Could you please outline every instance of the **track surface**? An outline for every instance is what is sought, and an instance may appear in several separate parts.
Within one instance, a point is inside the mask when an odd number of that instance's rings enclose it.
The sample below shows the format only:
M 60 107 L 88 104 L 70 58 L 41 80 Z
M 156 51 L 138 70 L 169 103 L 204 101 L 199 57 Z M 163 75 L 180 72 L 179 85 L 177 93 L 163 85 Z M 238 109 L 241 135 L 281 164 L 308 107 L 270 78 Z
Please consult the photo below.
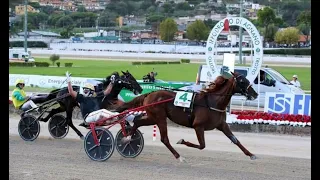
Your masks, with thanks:
M 33 142 L 24 142 L 17 134 L 17 127 L 18 119 L 12 116 L 9 120 L 9 179 L 16 180 L 30 179 L 41 180 L 72 180 L 103 179 L 122 180 L 126 179 L 149 180 L 171 179 L 178 180 L 199 179 L 236 180 L 240 179 L 247 180 L 276 180 L 280 179 L 295 180 L 311 179 L 311 168 L 310 137 L 287 136 L 281 135 L 281 136 L 261 134 L 241 133 L 234 133 L 242 143 L 246 147 L 253 153 L 257 153 L 258 159 L 253 161 L 248 158 L 220 132 L 216 131 L 206 132 L 206 149 L 201 151 L 196 149 L 184 147 L 180 145 L 175 144 L 181 137 L 192 142 L 197 142 L 193 129 L 179 128 L 169 128 L 168 133 L 172 144 L 181 155 L 186 158 L 187 163 L 182 163 L 178 162 L 159 140 L 159 134 L 157 130 L 157 139 L 154 143 L 152 140 L 152 127 L 144 127 L 140 129 L 144 134 L 145 142 L 145 147 L 142 153 L 136 159 L 127 159 L 123 158 L 115 151 L 112 157 L 105 162 L 96 162 L 89 159 L 85 153 L 82 141 L 77 139 L 75 133 L 71 129 L 65 140 L 54 140 L 48 136 L 47 124 L 41 122 L 41 128 L 40 137 Z M 120 127 L 112 127 L 111 131 L 114 135 Z M 79 128 L 85 135 L 88 130 Z M 80 123 L 77 120 L 75 124 Z

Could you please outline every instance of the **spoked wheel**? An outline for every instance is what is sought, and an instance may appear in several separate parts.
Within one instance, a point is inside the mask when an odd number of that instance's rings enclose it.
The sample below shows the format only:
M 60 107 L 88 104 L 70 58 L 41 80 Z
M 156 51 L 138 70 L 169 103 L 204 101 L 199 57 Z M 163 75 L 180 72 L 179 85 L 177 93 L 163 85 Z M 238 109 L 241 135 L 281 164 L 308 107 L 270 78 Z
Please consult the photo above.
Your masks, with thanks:
M 126 158 L 134 158 L 138 156 L 142 151 L 144 147 L 144 141 L 143 134 L 137 129 L 135 133 L 132 136 L 130 141 L 125 143 L 122 142 L 122 139 L 124 136 L 121 129 L 120 129 L 117 134 L 116 137 L 116 148 L 120 155 Z M 130 128 L 126 128 L 126 133 L 129 133 L 131 129 L 131 126 Z
M 95 130 L 99 144 L 97 145 L 95 144 L 93 136 L 92 131 L 89 131 L 86 136 L 84 140 L 84 148 L 86 153 L 89 157 L 91 159 L 95 161 L 105 161 L 110 158 L 114 151 L 114 138 L 112 134 L 108 129 L 102 128 L 96 128 Z
M 57 114 L 53 116 L 52 116 L 48 123 L 48 128 L 50 135 L 56 139 L 61 139 L 65 137 L 68 133 L 69 129 L 66 118 L 63 115 Z
M 26 141 L 33 141 L 39 136 L 40 130 L 40 124 L 36 119 L 34 116 L 30 115 L 24 115 L 20 120 L 18 126 L 18 131 L 21 138 Z

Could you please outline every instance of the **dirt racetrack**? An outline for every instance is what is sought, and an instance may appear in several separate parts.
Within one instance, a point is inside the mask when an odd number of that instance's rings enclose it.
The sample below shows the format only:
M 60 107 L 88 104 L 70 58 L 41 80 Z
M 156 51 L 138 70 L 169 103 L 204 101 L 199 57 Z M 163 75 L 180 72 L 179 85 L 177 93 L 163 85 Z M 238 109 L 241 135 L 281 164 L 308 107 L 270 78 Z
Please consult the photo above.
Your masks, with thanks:
M 55 140 L 50 137 L 47 128 L 47 124 L 41 122 L 41 129 L 40 136 L 33 142 L 24 142 L 17 134 L 17 127 L 18 119 L 12 116 L 9 120 L 9 179 L 16 180 L 32 179 L 39 180 L 89 180 L 100 179 L 123 180 L 135 179 L 136 180 L 160 180 L 164 179 L 185 180 L 191 179 L 242 180 L 296 180 L 311 179 L 311 146 L 310 137 L 243 133 L 234 133 L 246 148 L 257 155 L 258 159 L 253 161 L 242 153 L 239 148 L 234 145 L 219 131 L 214 131 L 206 132 L 206 149 L 201 151 L 197 149 L 189 148 L 174 144 L 181 138 L 197 143 L 194 131 L 191 129 L 170 127 L 168 131 L 169 137 L 173 146 L 182 156 L 186 158 L 187 163 L 181 163 L 177 161 L 169 151 L 159 140 L 159 134 L 157 131 L 157 139 L 154 143 L 152 140 L 152 127 L 144 127 L 139 130 L 144 133 L 145 143 L 145 147 L 142 153 L 136 159 L 126 159 L 121 157 L 115 149 L 112 158 L 104 162 L 96 162 L 89 159 L 85 153 L 82 142 L 71 129 L 65 139 L 59 140 Z M 110 131 L 114 134 L 118 131 L 119 127 L 113 127 Z M 84 134 L 88 131 L 80 127 L 79 128 Z M 78 125 L 79 121 L 74 123 Z

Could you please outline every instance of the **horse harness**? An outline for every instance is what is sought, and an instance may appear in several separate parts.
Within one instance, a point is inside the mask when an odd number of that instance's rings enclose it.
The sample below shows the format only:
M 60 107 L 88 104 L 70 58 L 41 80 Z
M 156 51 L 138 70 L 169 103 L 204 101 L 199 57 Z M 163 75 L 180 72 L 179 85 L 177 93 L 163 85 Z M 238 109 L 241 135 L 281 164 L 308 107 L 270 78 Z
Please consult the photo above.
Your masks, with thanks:
M 198 94 L 199 93 L 193 92 L 193 94 L 191 102 L 190 108 L 183 108 L 183 111 L 187 113 L 188 113 L 188 115 L 189 127 L 193 127 L 194 117 L 195 119 L 194 110 L 194 106 L 206 107 L 207 108 L 210 110 L 216 111 L 222 113 L 224 113 L 228 110 L 226 109 L 222 110 L 220 109 L 214 108 L 209 105 L 208 95 L 206 94 L 204 95 L 205 105 L 197 104 L 195 103 L 195 99 Z M 231 95 L 232 97 L 232 94 L 215 94 L 217 95 L 226 96 Z M 236 77 L 233 85 L 234 86 L 236 81 Z
M 223 113 L 226 112 L 226 109 L 222 110 L 216 108 L 210 107 L 207 94 L 203 95 L 206 97 L 204 97 L 205 105 L 203 105 L 195 103 L 195 99 L 198 94 L 198 93 L 193 92 L 193 94 L 191 102 L 190 108 L 183 108 L 183 111 L 187 113 L 188 115 L 189 127 L 193 127 L 194 118 L 195 118 L 194 110 L 194 106 L 206 107 L 207 108 L 210 110 L 211 110 Z

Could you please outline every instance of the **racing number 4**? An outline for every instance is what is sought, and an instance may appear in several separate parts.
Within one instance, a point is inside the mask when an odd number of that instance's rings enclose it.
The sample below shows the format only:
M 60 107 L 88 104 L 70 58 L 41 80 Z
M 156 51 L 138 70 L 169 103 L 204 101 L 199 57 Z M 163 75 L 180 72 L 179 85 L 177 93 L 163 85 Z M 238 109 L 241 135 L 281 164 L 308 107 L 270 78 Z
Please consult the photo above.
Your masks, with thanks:
M 187 102 L 187 97 L 188 93 L 186 93 L 182 94 L 179 98 L 181 100 L 185 102 L 186 100 Z

